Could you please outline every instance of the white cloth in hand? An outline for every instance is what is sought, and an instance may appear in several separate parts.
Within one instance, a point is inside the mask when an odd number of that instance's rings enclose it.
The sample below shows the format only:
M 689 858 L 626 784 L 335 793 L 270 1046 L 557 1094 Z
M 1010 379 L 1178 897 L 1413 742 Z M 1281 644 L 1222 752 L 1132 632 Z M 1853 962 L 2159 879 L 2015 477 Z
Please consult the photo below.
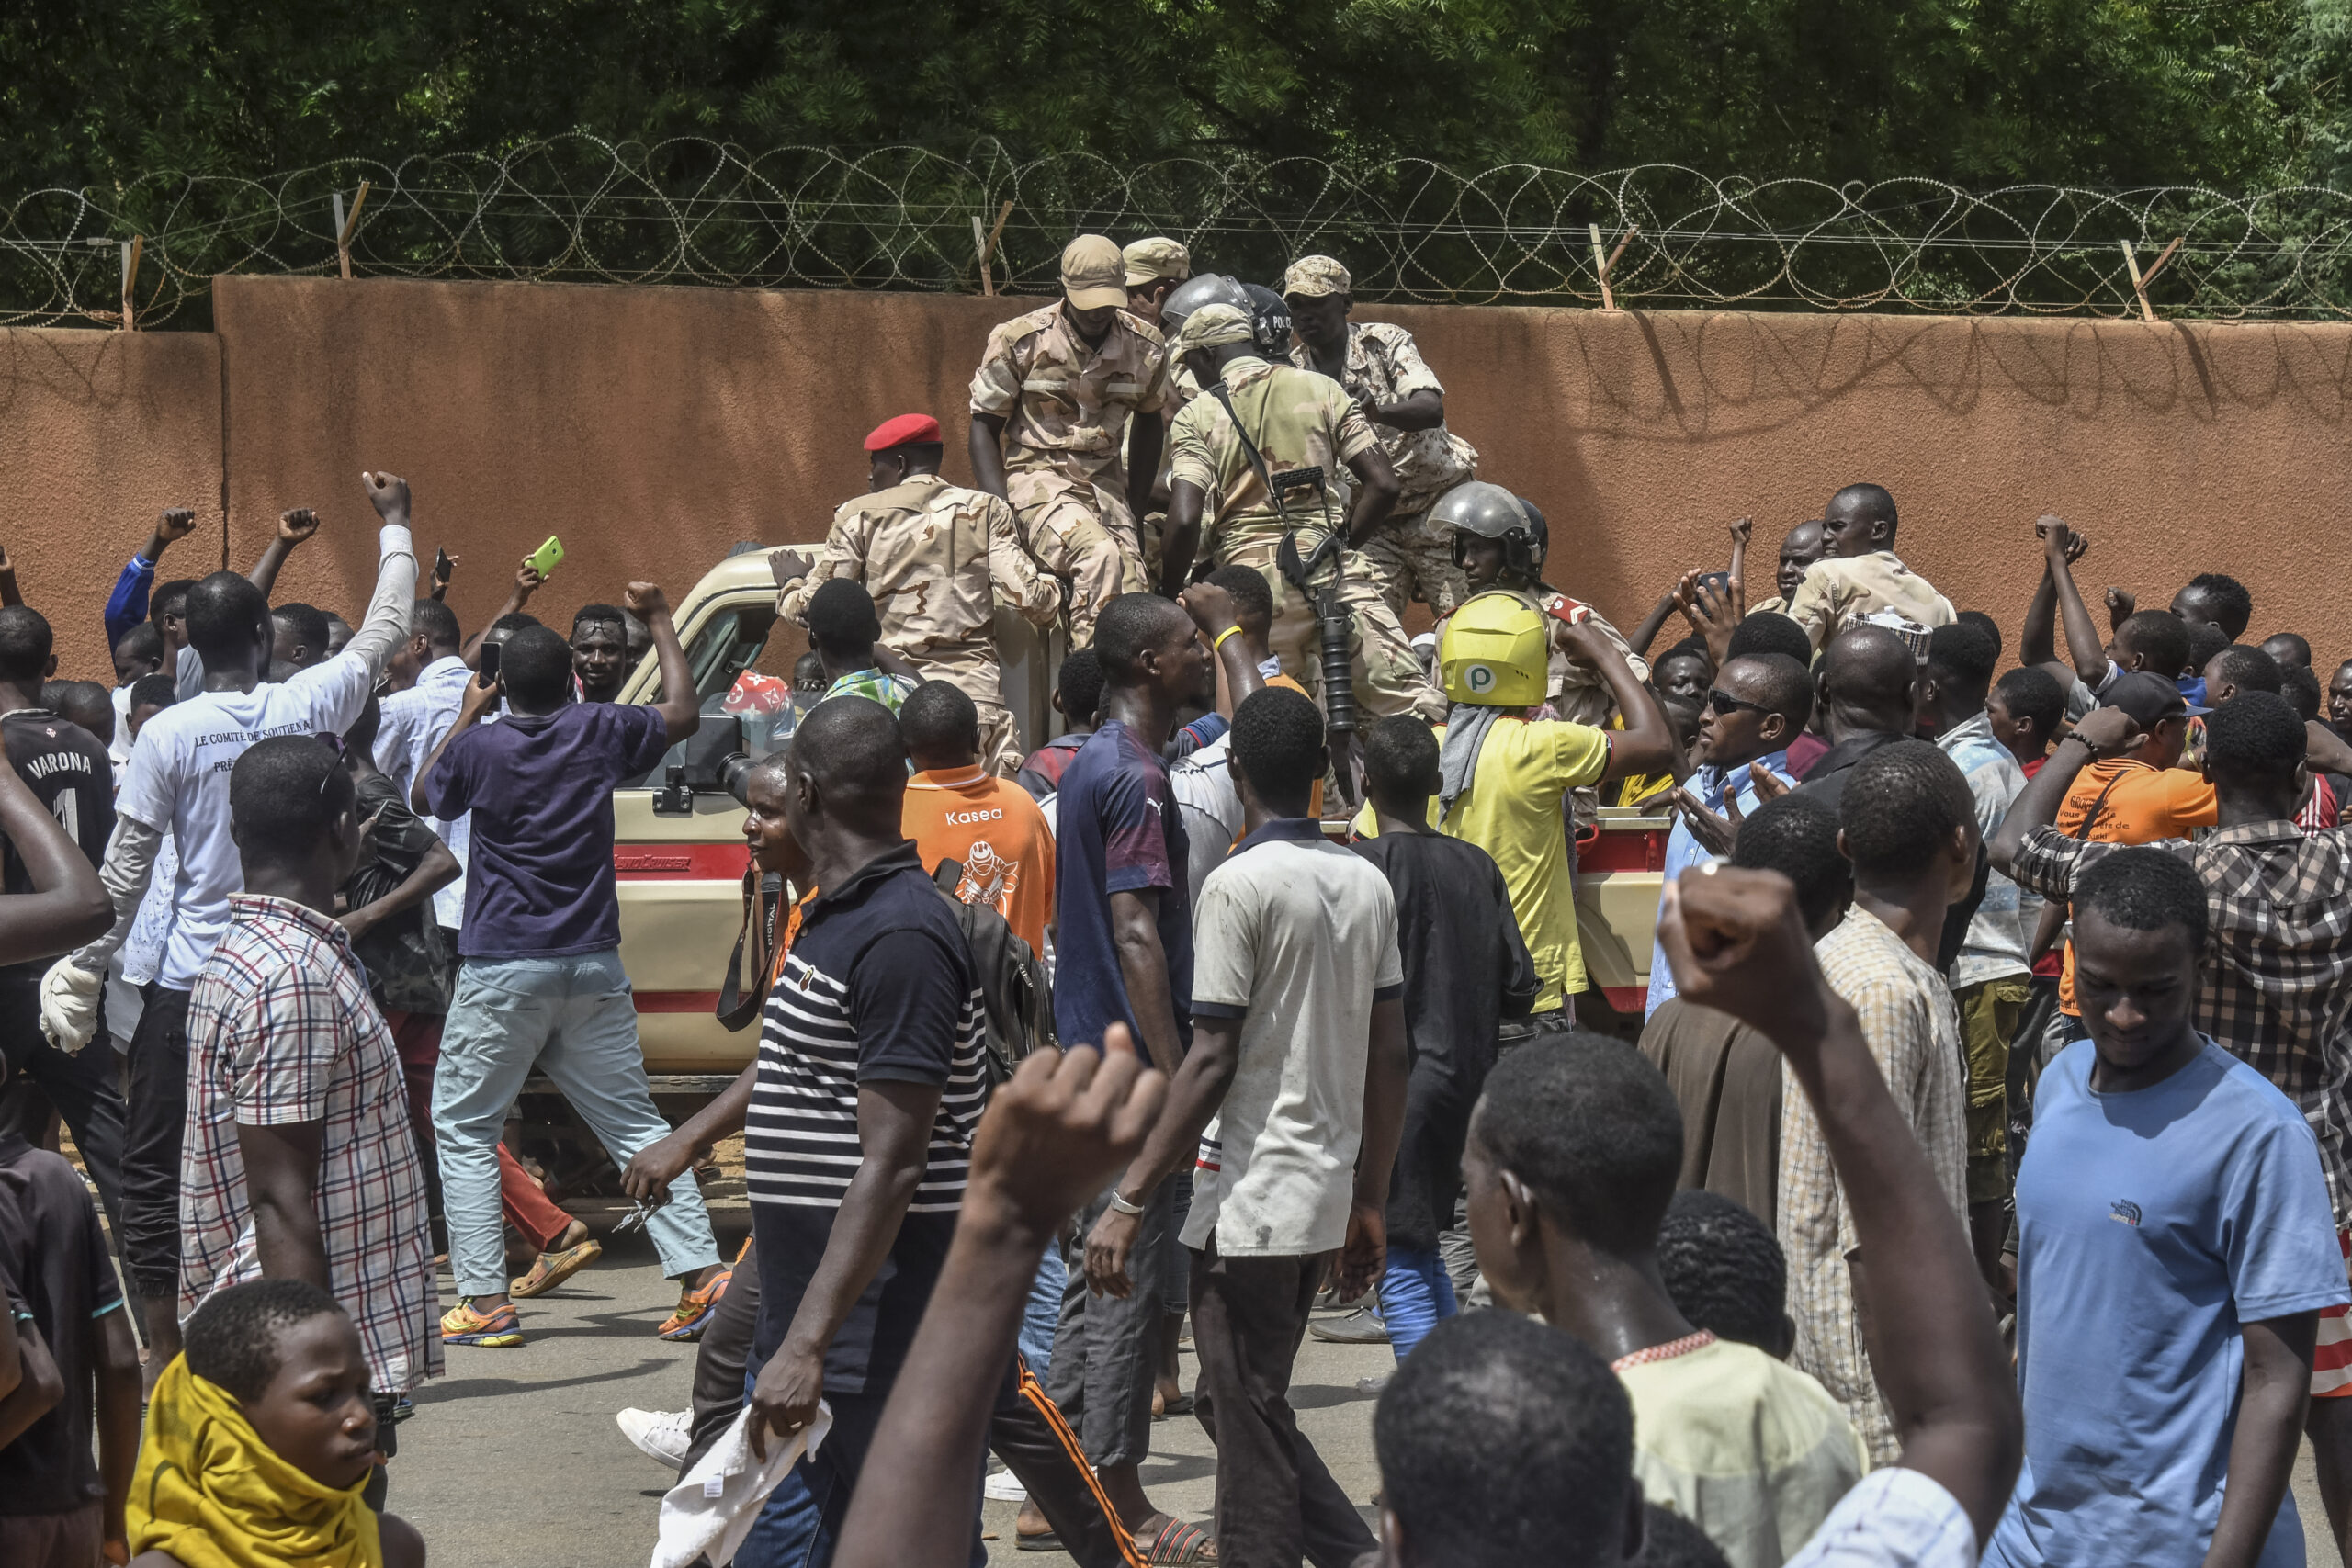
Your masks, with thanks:
M 749 1440 L 752 1411 L 748 1402 L 728 1430 L 662 1499 L 651 1568 L 685 1568 L 705 1553 L 718 1568 L 727 1568 L 760 1514 L 765 1500 L 801 1456 L 816 1452 L 833 1421 L 830 1407 L 820 1400 L 815 1418 L 808 1427 L 783 1440 L 771 1434 L 768 1457 L 763 1464 L 753 1456 Z
M 44 972 L 40 987 L 41 1031 L 50 1043 L 66 1052 L 78 1054 L 96 1034 L 99 998 L 105 976 L 75 968 L 69 960 L 60 960 Z

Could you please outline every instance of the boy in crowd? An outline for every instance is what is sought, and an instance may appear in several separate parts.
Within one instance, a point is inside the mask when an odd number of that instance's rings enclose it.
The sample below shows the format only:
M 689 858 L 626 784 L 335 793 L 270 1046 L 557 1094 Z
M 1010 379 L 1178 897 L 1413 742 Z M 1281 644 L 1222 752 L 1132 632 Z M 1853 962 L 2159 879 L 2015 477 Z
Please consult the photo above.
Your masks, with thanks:
M 2208 889 L 2188 860 L 2152 847 L 2085 854 L 2072 881 L 2078 987 L 2091 1043 L 2071 1045 L 2041 1077 L 2033 1137 L 2019 1171 L 2018 1368 L 2025 1417 L 2025 1467 L 1984 1561 L 2006 1568 L 2045 1563 L 2284 1563 L 2302 1561 L 2304 1539 L 2288 1485 L 2312 1377 L 2316 1314 L 2352 1303 L 2312 1134 L 2293 1100 L 2197 1029 L 2199 957 L 2209 932 Z
M 1582 1032 L 1532 1043 L 1498 1065 L 1477 1106 L 1464 1162 L 1472 1236 L 1498 1303 L 1566 1330 L 1611 1362 L 1634 1403 L 1634 1472 L 1647 1498 L 1697 1522 L 1736 1568 L 1776 1568 L 1810 1537 L 1870 1466 L 1860 1438 L 1837 1401 L 1815 1380 L 1759 1349 L 1692 1328 L 1660 1281 L 1656 1252 L 1660 1224 L 1673 1198 L 1681 1155 L 1680 1114 L 1662 1076 L 1629 1045 Z
M 1298 1427 L 1287 1397 L 1293 1363 L 1330 1255 L 1337 1254 L 1339 1295 L 1352 1301 L 1379 1277 L 1385 1262 L 1385 1214 L 1405 1111 L 1408 1062 L 1395 902 L 1385 879 L 1363 860 L 1324 839 L 1306 804 L 1329 762 L 1319 710 L 1299 693 L 1260 691 L 1236 712 L 1230 765 L 1250 830 L 1204 886 L 1192 1000 L 1193 1040 L 1170 1087 L 1169 1110 L 1113 1190 L 1113 1207 L 1135 1208 L 1196 1151 L 1202 1159 L 1182 1241 L 1193 1253 L 1193 1301 L 1200 1420 L 1217 1446 L 1216 1530 L 1221 1564 L 1347 1563 L 1374 1547 L 1371 1536 Z M 1133 1228 L 1089 1238 L 1087 1283 L 1114 1294 L 1125 1294 Z
M 276 636 L 264 590 L 253 581 L 224 570 L 203 579 L 184 596 L 189 658 L 182 660 L 180 701 L 146 723 L 117 803 L 118 823 L 101 874 L 114 903 L 116 921 L 108 933 L 51 967 L 42 979 L 42 1028 L 54 1044 L 79 1051 L 95 1034 L 98 996 L 110 961 L 137 919 L 166 833 L 177 852 L 169 936 L 128 1055 L 128 1113 L 120 1243 L 132 1290 L 141 1300 L 153 1373 L 179 1343 L 181 1147 L 187 1117 L 189 995 L 198 974 L 232 921 L 231 898 L 243 887 L 241 860 L 232 835 L 231 769 L 245 750 L 265 736 L 340 734 L 354 721 L 406 633 L 416 576 L 407 483 L 394 475 L 368 472 L 361 479 L 381 523 L 377 582 L 362 626 L 345 652 L 281 683 L 265 682 Z M 288 513 L 258 574 L 317 525 L 307 513 Z M 186 689 L 192 672 L 202 690 Z
M 970 696 L 953 682 L 934 679 L 917 687 L 899 711 L 902 734 L 916 773 L 907 784 L 901 831 L 914 841 L 924 869 L 935 874 L 942 861 L 954 860 L 964 868 L 954 895 L 964 902 L 991 907 L 1041 959 L 1054 912 L 1055 842 L 1040 807 L 1012 781 L 991 775 L 982 764 L 980 715 Z
M 433 1120 L 459 1303 L 442 1318 L 448 1343 L 514 1348 L 524 1341 L 509 1296 L 499 1221 L 497 1146 L 507 1111 L 535 1065 L 547 1073 L 618 1165 L 671 1130 L 651 1101 L 628 979 L 618 957 L 619 919 L 613 860 L 615 783 L 644 773 L 699 727 L 694 682 L 660 588 L 633 581 L 627 597 L 653 630 L 665 697 L 658 705 L 572 703 L 572 650 L 549 627 L 529 626 L 507 638 L 497 682 L 469 683 L 458 722 L 418 769 L 411 807 L 447 820 L 474 811 L 458 979 L 445 1028 L 435 1087 Z M 725 1282 L 700 1190 L 689 1172 L 672 1184 L 675 1202 L 657 1210 L 645 1225 L 681 1295 L 656 1333 L 673 1340 L 697 1337 Z M 508 712 L 496 725 L 479 722 L 503 694 Z
M 357 1325 L 388 1456 L 394 1402 L 441 1369 L 441 1348 L 432 1330 L 437 1291 L 423 1168 L 410 1132 L 399 1057 L 334 907 L 361 852 L 356 788 L 333 749 L 310 735 L 280 735 L 259 740 L 238 757 L 228 780 L 243 891 L 232 897 L 229 924 L 199 971 L 187 1005 L 188 1103 L 179 1306 L 182 1324 L 223 1289 L 258 1278 L 296 1279 L 334 1293 Z
M 1050 705 L 1064 716 L 1067 731 L 1038 748 L 1024 761 L 1015 781 L 1034 798 L 1042 801 L 1057 791 L 1064 770 L 1093 732 L 1095 711 L 1100 703 L 1103 682 L 1102 665 L 1092 646 L 1071 650 L 1061 665 Z
M 1655 1251 L 1660 1280 L 1678 1311 L 1694 1326 L 1784 1360 L 1793 1337 L 1793 1324 L 1785 1311 L 1786 1262 L 1770 1224 L 1735 1201 L 1712 1191 L 1686 1189 L 1677 1192 L 1660 1225 Z
M 1859 1014 L 1864 1037 L 1955 1213 L 1966 1213 L 1963 1066 L 1956 1008 L 1935 958 L 1949 903 L 1966 893 L 1977 867 L 1980 840 L 1973 796 L 1957 767 L 1934 746 L 1903 739 L 1875 750 L 1851 770 L 1839 804 L 1840 847 L 1854 869 L 1854 901 L 1844 919 L 1818 945 L 1819 966 L 1838 996 Z M 1819 1379 L 1865 1438 L 1875 1464 L 1892 1463 L 1901 1445 L 1882 1396 L 1885 1372 L 1870 1359 L 1857 1311 L 1854 1279 L 1867 1261 L 1852 1258 L 1849 1188 L 1834 1179 L 1830 1153 L 1814 1104 L 1789 1095 L 1784 1107 L 1777 1224 L 1791 1269 L 1791 1309 L 1797 1326 L 1792 1363 Z
M 1385 1217 L 1387 1259 L 1379 1288 L 1381 1317 L 1396 1358 L 1401 1361 L 1435 1323 L 1457 1311 L 1457 1295 L 1440 1252 L 1442 1234 L 1453 1225 L 1470 1111 L 1495 1060 L 1502 1018 L 1525 1016 L 1538 986 L 1498 869 L 1477 846 L 1437 833 L 1427 825 L 1428 800 L 1440 786 L 1440 747 L 1427 722 L 1409 715 L 1388 717 L 1374 728 L 1366 750 L 1366 790 L 1379 835 L 1357 841 L 1354 851 L 1378 867 L 1392 890 L 1404 977 L 1402 1002 L 1409 1065 L 1405 1117 Z
M 861 584 L 848 578 L 832 578 L 822 583 L 808 597 L 805 621 L 812 647 L 822 661 L 828 682 L 825 699 L 849 695 L 868 697 L 897 714 L 916 683 L 906 676 L 887 672 L 878 665 L 876 649 L 881 627 L 872 597 Z
M 414 1528 L 397 1516 L 376 1513 L 363 1498 L 389 1436 L 360 1332 L 332 1295 L 307 1280 L 270 1279 L 232 1286 L 213 1298 L 187 1323 L 187 1351 L 164 1371 L 148 1410 L 129 1517 L 131 1568 L 199 1568 L 200 1564 L 290 1562 L 381 1563 L 387 1568 L 424 1568 L 425 1545 Z

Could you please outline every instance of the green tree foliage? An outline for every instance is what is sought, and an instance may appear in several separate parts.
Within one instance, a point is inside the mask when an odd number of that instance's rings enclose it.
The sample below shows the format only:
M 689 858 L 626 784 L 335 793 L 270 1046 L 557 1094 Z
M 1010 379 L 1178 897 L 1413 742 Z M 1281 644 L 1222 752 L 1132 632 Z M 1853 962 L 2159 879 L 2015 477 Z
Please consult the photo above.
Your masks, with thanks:
M 160 168 L 259 174 L 346 157 L 488 149 L 579 128 L 616 141 L 699 134 L 743 145 L 916 143 L 956 152 L 988 136 L 1020 152 L 1086 149 L 1120 160 L 1198 149 L 1373 161 L 1404 154 L 1461 164 L 1521 160 L 1593 169 L 1668 161 L 1709 172 L 1856 180 L 1916 175 L 1976 185 L 2024 180 L 2119 185 L 2205 180 L 2239 186 L 2289 176 L 2300 153 L 2340 164 L 2333 105 L 2351 28 L 2346 0 L 514 0 L 364 5 L 345 0 L 26 0 L 0 15 L 0 149 L 6 187 L 105 186 Z

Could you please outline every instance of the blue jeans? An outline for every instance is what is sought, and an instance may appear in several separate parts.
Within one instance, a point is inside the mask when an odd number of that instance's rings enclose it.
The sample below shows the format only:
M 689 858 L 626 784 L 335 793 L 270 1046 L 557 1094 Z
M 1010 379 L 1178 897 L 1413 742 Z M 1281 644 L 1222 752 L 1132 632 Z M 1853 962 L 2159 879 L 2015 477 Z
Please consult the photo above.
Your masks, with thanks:
M 1058 1246 L 1047 1246 L 1031 1286 L 1017 1342 L 1018 1350 L 1041 1385 L 1046 1382 L 1067 1280 L 1067 1267 Z
M 1385 1269 L 1380 1289 L 1381 1316 L 1387 1328 L 1396 1357 L 1400 1362 L 1441 1320 L 1454 1315 L 1458 1308 L 1441 1253 L 1399 1247 L 1392 1244 L 1387 1248 Z
M 888 1395 L 887 1391 L 856 1394 L 828 1393 L 823 1396 L 833 1423 L 814 1457 L 803 1456 L 772 1492 L 733 1560 L 735 1568 L 826 1568 L 832 1559 L 856 1483 Z M 971 1568 L 986 1568 L 987 1553 L 980 1538 L 981 1474 L 977 1471 L 969 1480 L 972 1500 Z M 743 1396 L 748 1404 L 763 1362 L 754 1359 L 746 1368 Z
M 506 1116 L 535 1065 L 547 1074 L 618 1165 L 672 1131 L 651 1100 L 637 1031 L 633 995 L 616 950 L 567 957 L 464 960 L 446 1023 L 435 1083 L 433 1114 L 454 1276 L 461 1296 L 498 1294 L 508 1291 L 495 1151 Z M 654 1212 L 645 1225 L 671 1278 L 687 1275 L 720 1261 L 697 1182 L 690 1170 L 671 1183 L 671 1201 Z

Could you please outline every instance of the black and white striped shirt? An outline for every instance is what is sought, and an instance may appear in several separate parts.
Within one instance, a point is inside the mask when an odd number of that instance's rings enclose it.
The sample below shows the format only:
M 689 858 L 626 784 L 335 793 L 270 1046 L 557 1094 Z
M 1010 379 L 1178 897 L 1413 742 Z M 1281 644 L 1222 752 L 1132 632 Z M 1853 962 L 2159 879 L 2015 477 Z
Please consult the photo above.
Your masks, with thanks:
M 835 1215 L 862 1161 L 857 1112 L 862 1086 L 888 1081 L 939 1086 L 923 1174 L 888 1260 L 835 1339 L 826 1370 L 829 1391 L 860 1393 L 873 1375 L 887 1382 L 906 1350 L 945 1250 L 966 1185 L 971 1140 L 989 1093 L 983 1061 L 984 1008 L 975 967 L 951 907 L 924 874 L 910 842 L 868 863 L 841 886 L 811 899 L 764 1010 L 757 1077 L 745 1130 L 745 1162 L 763 1296 L 756 1352 L 764 1358 L 780 1342 L 824 1253 Z

